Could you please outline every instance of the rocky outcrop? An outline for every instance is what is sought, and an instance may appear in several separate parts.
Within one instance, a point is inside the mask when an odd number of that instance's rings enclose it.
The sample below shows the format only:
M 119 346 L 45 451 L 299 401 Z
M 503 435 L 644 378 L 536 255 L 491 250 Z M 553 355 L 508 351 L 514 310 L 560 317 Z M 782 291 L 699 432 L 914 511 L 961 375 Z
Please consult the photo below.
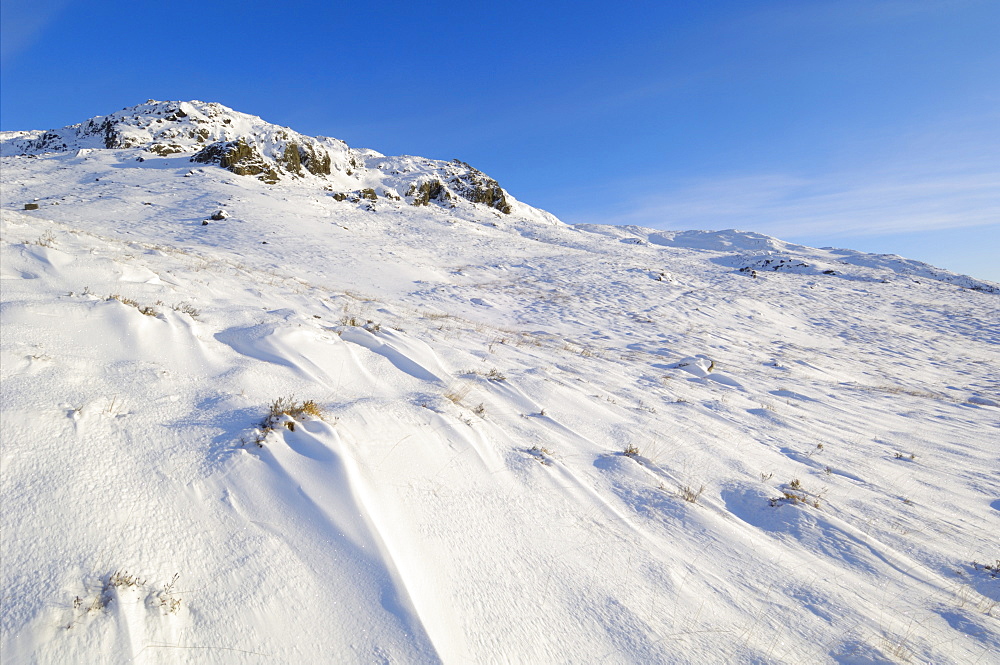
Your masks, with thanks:
M 271 163 L 267 160 L 253 147 L 241 138 L 235 141 L 228 141 L 212 143 L 194 155 L 191 160 L 195 162 L 210 164 L 217 164 L 238 175 L 249 175 L 256 176 L 264 182 L 272 184 L 278 181 L 278 173 Z
M 348 198 L 372 201 L 375 192 L 388 201 L 399 201 L 403 191 L 412 205 L 425 206 L 435 203 L 450 209 L 471 202 L 509 215 L 516 204 L 496 181 L 461 160 L 443 161 L 410 156 L 387 157 L 371 150 L 352 149 L 337 139 L 307 136 L 215 103 L 151 101 L 55 130 L 5 133 L 0 140 L 2 154 L 36 155 L 77 150 L 136 150 L 135 161 L 143 162 L 158 158 L 182 157 L 201 164 L 216 164 L 237 175 L 252 176 L 270 185 L 284 179 L 322 179 L 327 191 L 355 192 Z
M 452 176 L 445 183 L 438 179 L 425 180 L 411 184 L 406 195 L 412 198 L 412 204 L 418 206 L 427 205 L 432 201 L 444 202 L 452 199 L 453 195 L 478 204 L 484 204 L 505 214 L 510 214 L 512 209 L 505 192 L 496 181 L 465 163 L 454 159 L 448 166 Z
M 490 178 L 480 171 L 459 160 L 453 161 L 467 168 L 467 173 L 454 178 L 451 182 L 457 194 L 474 203 L 480 203 L 496 209 L 505 214 L 511 214 L 511 207 L 506 198 L 505 193 L 496 180 Z
M 429 180 L 421 183 L 411 185 L 407 192 L 407 196 L 412 197 L 412 205 L 417 206 L 427 206 L 432 200 L 443 201 L 450 198 L 450 195 L 440 180 Z

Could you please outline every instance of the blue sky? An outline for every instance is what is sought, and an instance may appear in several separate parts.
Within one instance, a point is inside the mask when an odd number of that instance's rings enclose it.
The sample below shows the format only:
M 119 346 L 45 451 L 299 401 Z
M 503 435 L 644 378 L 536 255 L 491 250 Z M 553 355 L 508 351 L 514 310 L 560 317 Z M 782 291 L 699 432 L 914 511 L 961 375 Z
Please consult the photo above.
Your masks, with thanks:
M 154 98 L 213 100 L 305 133 L 329 135 L 386 153 L 463 159 L 491 175 L 518 198 L 571 222 L 636 224 L 658 228 L 742 228 L 812 245 L 900 254 L 1000 282 L 1000 32 L 1000 3 L 996 0 L 866 0 L 591 2 L 236 2 L 207 0 L 199 4 L 56 0 L 2 0 L 0 124 L 4 130 L 60 127 Z

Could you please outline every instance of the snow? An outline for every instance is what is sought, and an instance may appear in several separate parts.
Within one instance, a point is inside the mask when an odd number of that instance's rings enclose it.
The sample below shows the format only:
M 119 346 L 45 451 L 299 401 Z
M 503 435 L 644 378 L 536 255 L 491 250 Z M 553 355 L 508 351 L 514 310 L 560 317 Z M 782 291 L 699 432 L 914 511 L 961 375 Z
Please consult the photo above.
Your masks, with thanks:
M 111 115 L 132 146 L 111 148 L 86 130 L 104 119 L 56 131 L 48 146 L 33 145 L 43 132 L 3 133 L 2 276 L 2 643 L 2 662 L 742 663 L 1000 663 L 1000 548 L 1000 287 L 898 257 L 804 247 L 746 231 L 674 232 L 632 227 L 570 226 L 509 196 L 510 214 L 459 196 L 468 165 L 352 149 L 333 139 L 313 139 L 210 103 L 152 102 Z M 196 117 L 214 140 L 252 140 L 270 160 L 290 142 L 324 146 L 346 170 L 263 182 L 189 159 L 204 145 L 183 134 Z M 433 177 L 455 194 L 417 207 L 405 190 Z M 324 413 L 267 418 L 277 399 L 315 400 Z M 170 135 L 185 151 L 161 156 L 145 149 Z M 375 188 L 376 200 L 331 195 Z M 187 116 L 156 123 L 180 107 Z

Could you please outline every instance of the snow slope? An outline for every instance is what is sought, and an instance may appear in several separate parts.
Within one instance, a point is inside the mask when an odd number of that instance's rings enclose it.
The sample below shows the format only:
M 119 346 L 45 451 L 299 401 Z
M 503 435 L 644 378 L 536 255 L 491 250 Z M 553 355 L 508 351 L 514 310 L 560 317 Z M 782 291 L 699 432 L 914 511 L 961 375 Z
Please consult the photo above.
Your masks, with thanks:
M 4 133 L 0 250 L 2 410 L 2 662 L 11 663 L 121 662 L 318 663 L 998 663 L 1000 655 L 1000 297 L 998 286 L 896 257 L 798 246 L 749 232 L 666 232 L 632 227 L 570 226 L 520 202 L 469 165 L 355 150 L 334 139 L 309 138 L 215 104 L 153 102 L 58 131 Z M 261 172 L 238 175 L 220 162 L 191 162 L 206 146 L 242 143 Z M 275 400 L 315 401 L 323 417 L 296 412 L 268 417 Z

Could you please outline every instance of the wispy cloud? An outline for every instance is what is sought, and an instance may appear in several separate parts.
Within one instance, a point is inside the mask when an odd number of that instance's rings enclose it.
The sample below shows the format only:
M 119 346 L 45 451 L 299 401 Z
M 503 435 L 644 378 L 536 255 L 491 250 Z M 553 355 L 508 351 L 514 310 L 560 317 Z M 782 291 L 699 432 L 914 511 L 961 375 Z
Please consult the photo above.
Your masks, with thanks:
M 855 176 L 826 177 L 814 179 L 776 174 L 740 177 L 690 183 L 686 186 L 635 201 L 633 207 L 618 215 L 604 216 L 603 223 L 632 224 L 657 228 L 744 228 L 778 236 L 799 235 L 875 235 L 901 232 L 1000 224 L 1000 169 L 972 174 L 947 174 L 902 179 L 891 177 L 859 179 Z
M 861 144 L 841 158 L 836 168 L 802 167 L 784 172 L 764 169 L 740 174 L 699 174 L 687 180 L 660 174 L 654 181 L 644 174 L 630 182 L 616 182 L 607 189 L 611 201 L 615 192 L 649 192 L 626 200 L 623 194 L 610 206 L 576 215 L 574 221 L 637 225 L 658 228 L 710 229 L 739 228 L 779 236 L 869 236 L 1000 224 L 1000 134 L 993 129 L 1000 120 L 994 113 L 985 116 L 958 118 L 903 133 L 892 142 Z
M 70 4 L 71 0 L 4 0 L 0 6 L 0 58 L 0 64 L 6 65 L 9 60 L 35 43 L 45 28 Z

